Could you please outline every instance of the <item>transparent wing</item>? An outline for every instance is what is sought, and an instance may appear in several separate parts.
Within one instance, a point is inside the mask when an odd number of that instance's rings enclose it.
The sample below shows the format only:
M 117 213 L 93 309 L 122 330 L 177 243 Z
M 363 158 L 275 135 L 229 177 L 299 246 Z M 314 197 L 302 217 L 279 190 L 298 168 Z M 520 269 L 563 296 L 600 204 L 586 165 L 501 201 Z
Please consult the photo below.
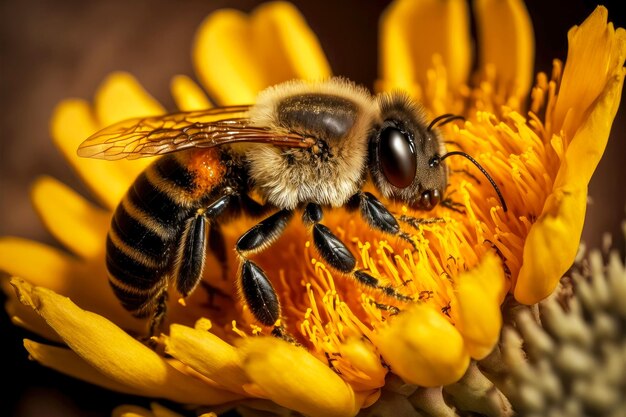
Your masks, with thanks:
M 252 126 L 246 116 L 250 106 L 230 106 L 199 111 L 174 113 L 166 115 L 125 120 L 105 128 L 91 136 L 80 145 L 77 152 L 79 156 L 84 157 L 114 160 L 126 158 L 131 159 L 160 155 L 192 148 L 207 148 L 235 142 L 260 142 L 289 147 L 311 147 L 311 141 L 297 134 L 282 134 L 272 131 L 266 127 Z

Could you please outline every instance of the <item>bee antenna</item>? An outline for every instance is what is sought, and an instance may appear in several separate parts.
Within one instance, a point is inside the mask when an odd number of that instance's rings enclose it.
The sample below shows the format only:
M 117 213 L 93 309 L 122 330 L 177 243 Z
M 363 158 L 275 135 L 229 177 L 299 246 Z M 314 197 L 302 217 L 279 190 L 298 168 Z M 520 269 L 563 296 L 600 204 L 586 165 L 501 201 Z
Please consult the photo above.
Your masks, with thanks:
M 428 125 L 427 130 L 431 130 L 435 127 L 442 126 L 454 120 L 464 120 L 466 119 L 462 116 L 448 113 L 439 116 L 432 120 L 430 124 Z
M 492 177 L 488 173 L 476 160 L 469 155 L 463 152 L 457 151 L 452 151 L 445 154 L 439 158 L 441 162 L 442 161 L 450 156 L 460 155 L 466 158 L 474 164 L 485 176 L 491 184 L 496 192 L 499 198 L 503 208 L 504 212 L 507 212 L 508 208 L 502 194 L 499 189 Z

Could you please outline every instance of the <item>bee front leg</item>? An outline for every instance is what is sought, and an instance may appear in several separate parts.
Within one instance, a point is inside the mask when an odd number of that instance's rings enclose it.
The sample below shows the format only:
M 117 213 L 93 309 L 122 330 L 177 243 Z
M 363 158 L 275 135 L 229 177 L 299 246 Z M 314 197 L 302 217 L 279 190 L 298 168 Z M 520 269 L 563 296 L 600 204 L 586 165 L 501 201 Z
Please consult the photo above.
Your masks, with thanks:
M 390 235 L 397 236 L 408 242 L 417 250 L 415 243 L 409 234 L 402 231 L 395 216 L 372 194 L 368 192 L 359 192 L 352 197 L 348 203 L 348 208 L 354 210 L 359 209 L 361 215 L 370 226 Z
M 320 223 L 323 216 L 322 208 L 317 204 L 310 203 L 306 207 L 303 214 L 303 220 L 305 224 L 312 227 L 314 245 L 322 258 L 333 268 L 343 273 L 351 275 L 353 278 L 362 284 L 375 289 L 402 302 L 413 301 L 411 297 L 402 294 L 396 291 L 393 287 L 382 285 L 379 280 L 362 270 L 356 269 L 356 258 L 340 239 L 334 235 L 330 229 L 324 225 Z M 399 231 L 399 227 L 393 216 L 383 207 L 384 211 L 378 209 L 378 205 L 367 205 L 369 218 L 377 222 L 377 228 L 384 231 Z M 381 207 L 381 203 L 374 199 Z
M 282 325 L 276 325 L 281 316 L 280 304 L 276 292 L 264 271 L 252 261 L 248 259 L 248 255 L 260 252 L 275 242 L 280 236 L 293 216 L 293 211 L 285 209 L 277 212 L 258 223 L 241 236 L 237 242 L 236 249 L 242 260 L 239 284 L 244 300 L 257 321 L 266 326 L 274 326 L 273 335 L 290 341 L 294 341 L 292 337 L 288 334 Z

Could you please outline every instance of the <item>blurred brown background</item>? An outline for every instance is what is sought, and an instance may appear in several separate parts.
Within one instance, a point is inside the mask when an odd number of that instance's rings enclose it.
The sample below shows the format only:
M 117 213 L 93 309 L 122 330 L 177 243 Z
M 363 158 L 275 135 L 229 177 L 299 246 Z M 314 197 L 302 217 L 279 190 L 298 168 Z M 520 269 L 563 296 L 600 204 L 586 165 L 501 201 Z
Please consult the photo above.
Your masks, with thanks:
M 196 28 L 206 15 L 217 8 L 232 7 L 248 11 L 261 1 L 255 0 L 189 0 L 185 1 L 137 0 L 131 2 L 99 0 L 86 2 L 75 0 L 61 2 L 49 0 L 3 1 L 0 8 L 0 235 L 16 235 L 54 244 L 31 208 L 28 194 L 31 182 L 39 175 L 51 175 L 83 193 L 89 195 L 51 143 L 48 131 L 48 120 L 56 103 L 69 96 L 91 99 L 98 84 L 112 71 L 123 70 L 133 73 L 154 96 L 173 111 L 173 105 L 168 90 L 171 77 L 176 74 L 193 75 L 190 58 L 190 45 Z M 33 416 L 107 416 L 114 405 L 125 402 L 139 403 L 140 399 L 124 397 L 74 381 L 27 361 L 21 342 L 25 334 L 10 327 L 3 310 L 0 325 L 2 332 L 1 359 L 10 366 L 2 374 L 3 381 L 11 386 L 0 395 L 0 415 Z M 346 76 L 370 87 L 377 74 L 377 20 L 389 0 L 351 0 L 339 2 L 294 0 L 319 38 L 335 73 Z M 623 252 L 623 238 L 620 229 L 626 203 L 626 133 L 625 112 L 623 104 L 615 122 L 607 151 L 590 185 L 591 203 L 583 238 L 590 247 L 600 246 L 602 232 L 610 232 Z M 581 0 L 551 2 L 531 0 L 527 4 L 533 19 L 537 44 L 536 71 L 550 71 L 552 58 L 566 58 L 566 34 L 569 27 L 582 21 L 595 8 L 595 3 Z M 620 0 L 607 2 L 611 20 L 622 27 L 626 26 L 626 14 Z

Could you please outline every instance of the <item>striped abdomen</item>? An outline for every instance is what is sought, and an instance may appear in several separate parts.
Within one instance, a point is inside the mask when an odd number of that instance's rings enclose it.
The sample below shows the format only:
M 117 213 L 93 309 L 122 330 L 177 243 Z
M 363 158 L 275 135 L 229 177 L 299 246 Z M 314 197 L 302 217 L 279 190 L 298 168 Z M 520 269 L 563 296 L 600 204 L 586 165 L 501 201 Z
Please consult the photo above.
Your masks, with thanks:
M 186 223 L 193 219 L 223 175 L 218 150 L 189 152 L 167 155 L 157 160 L 138 176 L 115 211 L 107 238 L 107 248 L 106 262 L 111 286 L 124 307 L 136 316 L 141 317 L 153 314 L 158 299 L 166 289 L 168 282 L 176 272 L 175 259 L 183 237 Z M 200 157 L 205 163 L 208 156 L 214 167 L 192 162 Z M 208 174 L 213 181 L 205 180 Z

